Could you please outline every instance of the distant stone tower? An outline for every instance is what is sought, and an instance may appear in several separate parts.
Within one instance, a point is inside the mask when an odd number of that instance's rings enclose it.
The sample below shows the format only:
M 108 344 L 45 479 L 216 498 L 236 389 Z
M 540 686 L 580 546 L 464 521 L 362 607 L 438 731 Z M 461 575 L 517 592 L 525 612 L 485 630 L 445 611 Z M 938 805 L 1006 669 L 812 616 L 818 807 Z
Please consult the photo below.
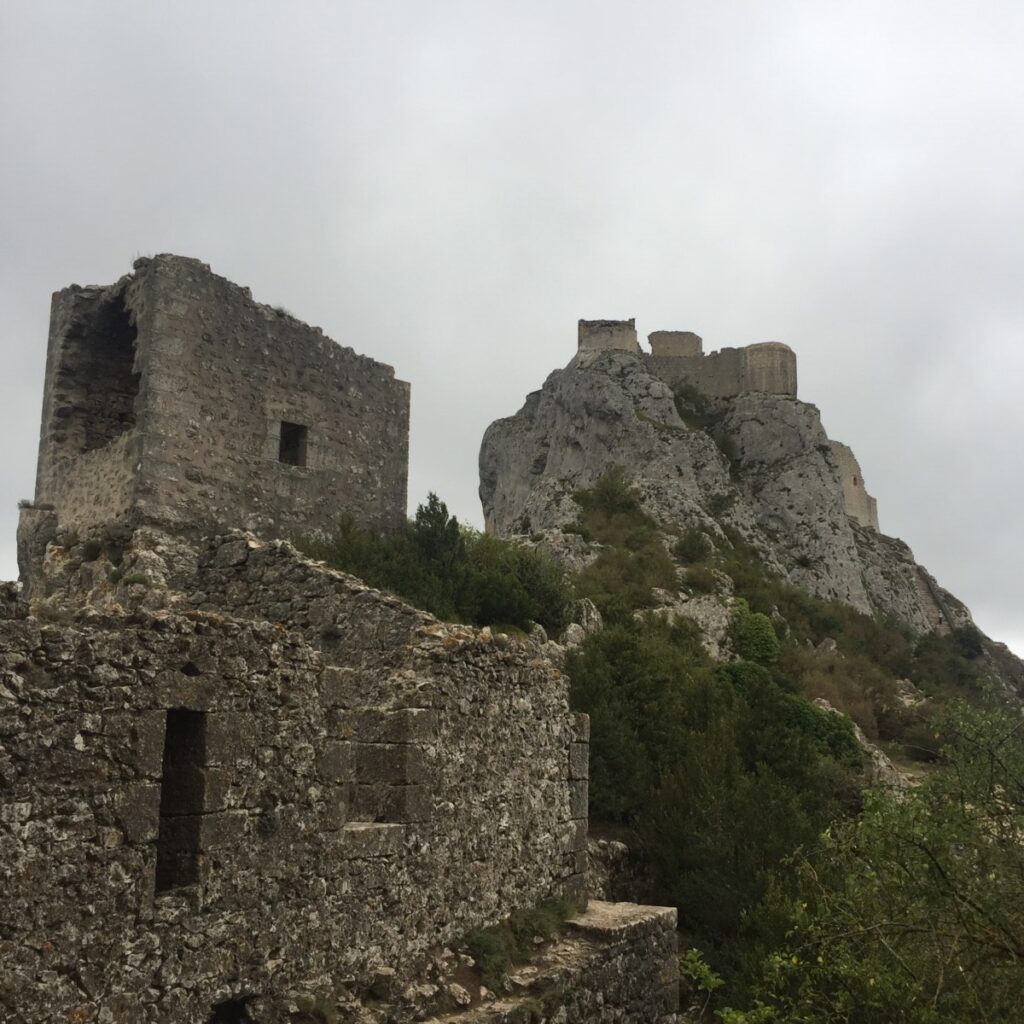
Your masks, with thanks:
M 282 311 L 254 302 L 249 291 L 213 274 L 208 266 L 194 259 L 162 255 L 137 261 L 134 273 L 107 287 L 68 287 L 53 296 L 35 498 L 23 511 L 19 539 L 30 547 L 33 533 L 69 526 L 85 536 L 96 526 L 153 524 L 177 534 L 196 535 L 223 527 L 245 527 L 267 536 L 333 528 L 343 512 L 382 529 L 396 527 L 405 516 L 408 460 L 409 384 L 396 379 L 391 368 L 343 347 Z
M 859 463 L 850 447 L 837 441 L 830 441 L 831 450 L 839 471 L 847 514 L 862 526 L 878 531 L 879 523 L 876 499 L 866 491 L 862 472 Z

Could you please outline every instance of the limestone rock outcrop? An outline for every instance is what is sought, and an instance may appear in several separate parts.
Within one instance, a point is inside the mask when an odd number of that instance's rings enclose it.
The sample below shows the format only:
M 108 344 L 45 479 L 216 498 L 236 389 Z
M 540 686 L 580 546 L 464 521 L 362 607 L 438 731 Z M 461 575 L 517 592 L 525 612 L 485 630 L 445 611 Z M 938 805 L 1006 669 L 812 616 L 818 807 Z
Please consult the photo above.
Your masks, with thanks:
M 554 371 L 514 416 L 494 421 L 486 431 L 480 454 L 480 492 L 487 530 L 502 536 L 560 530 L 575 522 L 580 512 L 572 493 L 592 485 L 610 466 L 621 465 L 640 493 L 643 507 L 656 521 L 669 528 L 701 527 L 714 536 L 726 525 L 739 530 L 761 553 L 768 566 L 818 597 L 842 601 L 862 611 L 893 615 L 918 632 L 970 623 L 970 612 L 918 565 L 904 542 L 883 535 L 852 516 L 839 463 L 816 407 L 788 395 L 750 392 L 729 397 L 701 399 L 700 419 L 688 415 L 687 398 L 653 373 L 644 357 L 619 349 L 580 351 L 564 369 Z

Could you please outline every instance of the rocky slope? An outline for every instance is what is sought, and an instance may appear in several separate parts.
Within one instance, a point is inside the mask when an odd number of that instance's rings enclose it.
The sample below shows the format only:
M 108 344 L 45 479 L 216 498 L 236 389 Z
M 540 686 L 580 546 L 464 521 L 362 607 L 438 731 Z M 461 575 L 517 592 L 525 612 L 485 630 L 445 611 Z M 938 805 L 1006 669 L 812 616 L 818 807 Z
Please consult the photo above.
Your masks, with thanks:
M 840 600 L 865 612 L 895 617 L 917 632 L 971 623 L 970 611 L 916 562 L 908 545 L 859 524 L 847 514 L 839 471 L 817 407 L 794 398 L 757 393 L 713 400 L 691 393 L 675 394 L 668 384 L 651 374 L 641 358 L 626 351 L 580 352 L 565 369 L 554 371 L 514 416 L 494 421 L 485 433 L 480 454 L 480 494 L 488 530 L 502 536 L 545 533 L 554 538 L 580 514 L 572 493 L 592 485 L 613 464 L 622 466 L 640 493 L 644 509 L 669 532 L 696 525 L 717 536 L 725 525 L 739 530 L 761 553 L 768 566 L 818 597 Z

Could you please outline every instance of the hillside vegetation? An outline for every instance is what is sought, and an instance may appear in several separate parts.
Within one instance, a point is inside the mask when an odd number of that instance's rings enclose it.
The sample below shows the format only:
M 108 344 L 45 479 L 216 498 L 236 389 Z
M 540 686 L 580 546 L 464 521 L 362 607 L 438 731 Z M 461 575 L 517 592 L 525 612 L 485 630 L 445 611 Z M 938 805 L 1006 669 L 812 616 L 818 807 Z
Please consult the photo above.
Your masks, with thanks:
M 1024 990 L 1024 740 L 1019 713 L 1002 706 L 985 678 L 983 638 L 972 627 L 915 637 L 903 627 L 809 595 L 766 571 L 756 550 L 732 528 L 683 529 L 669 537 L 647 516 L 623 472 L 615 469 L 575 497 L 581 513 L 572 530 L 599 547 L 597 557 L 570 582 L 539 552 L 465 529 L 433 494 L 403 531 L 385 538 L 346 523 L 333 540 L 301 542 L 306 551 L 447 618 L 526 630 L 536 621 L 555 633 L 566 624 L 573 596 L 592 598 L 606 625 L 565 655 L 573 706 L 591 716 L 591 820 L 626 836 L 639 859 L 645 900 L 679 907 L 693 1017 L 742 1024 L 893 1021 L 910 1023 L 1008 1021 Z M 711 660 L 693 621 L 658 611 L 660 593 L 679 592 L 730 600 L 729 661 Z M 865 789 L 865 755 L 851 722 L 898 760 L 929 767 L 925 781 L 905 796 Z M 814 705 L 821 697 L 842 715 Z

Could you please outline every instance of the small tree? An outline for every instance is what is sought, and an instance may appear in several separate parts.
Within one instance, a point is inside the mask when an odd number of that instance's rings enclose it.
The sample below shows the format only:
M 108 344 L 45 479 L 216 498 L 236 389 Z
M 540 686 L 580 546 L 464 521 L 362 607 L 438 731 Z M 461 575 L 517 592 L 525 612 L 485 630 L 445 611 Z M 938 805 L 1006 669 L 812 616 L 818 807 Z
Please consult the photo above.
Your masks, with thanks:
M 778 662 L 781 646 L 772 623 L 765 614 L 758 612 L 751 612 L 746 601 L 740 598 L 731 625 L 731 638 L 735 652 L 741 658 L 765 666 L 770 666 Z

